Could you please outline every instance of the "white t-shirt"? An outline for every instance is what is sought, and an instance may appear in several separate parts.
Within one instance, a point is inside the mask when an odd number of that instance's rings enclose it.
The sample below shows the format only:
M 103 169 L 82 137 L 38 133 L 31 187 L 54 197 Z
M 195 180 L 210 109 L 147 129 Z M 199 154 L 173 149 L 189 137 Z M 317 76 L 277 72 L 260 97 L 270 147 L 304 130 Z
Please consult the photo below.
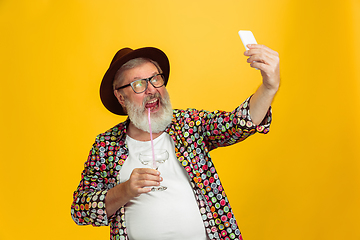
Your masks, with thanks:
M 164 133 L 153 140 L 155 149 L 166 149 L 169 153 L 169 159 L 164 163 L 160 165 L 159 170 L 163 179 L 160 185 L 168 187 L 165 191 L 159 191 L 142 194 L 129 202 L 125 206 L 125 221 L 128 235 L 130 240 L 140 240 L 144 239 L 149 240 L 170 240 L 168 239 L 177 240 L 208 240 L 206 232 L 189 179 L 187 172 L 180 164 L 175 155 L 175 148 L 173 140 L 167 133 Z M 127 136 L 126 141 L 129 148 L 129 154 L 120 171 L 120 183 L 124 182 L 128 180 L 134 168 L 142 168 L 147 167 L 140 162 L 138 153 L 151 150 L 151 142 L 138 141 Z

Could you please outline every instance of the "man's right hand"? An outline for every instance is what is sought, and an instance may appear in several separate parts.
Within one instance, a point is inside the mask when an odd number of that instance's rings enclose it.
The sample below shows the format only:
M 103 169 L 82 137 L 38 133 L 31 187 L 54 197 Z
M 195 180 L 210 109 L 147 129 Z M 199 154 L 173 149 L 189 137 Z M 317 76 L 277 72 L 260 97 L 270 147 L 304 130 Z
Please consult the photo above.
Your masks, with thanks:
M 119 208 L 123 206 L 132 199 L 139 196 L 144 193 L 147 193 L 151 191 L 151 186 L 159 186 L 161 181 L 164 180 L 160 176 L 160 172 L 156 170 L 149 168 L 137 168 L 132 171 L 129 179 L 125 182 L 119 184 L 114 187 L 107 192 L 105 199 L 105 204 L 106 212 L 109 217 L 115 213 Z
M 132 171 L 132 172 L 128 181 L 124 182 L 126 183 L 126 189 L 127 193 L 131 198 L 140 196 L 143 193 L 147 193 L 151 191 L 151 186 L 159 186 L 161 181 L 164 180 L 160 176 L 160 172 L 156 170 L 149 168 L 137 168 Z

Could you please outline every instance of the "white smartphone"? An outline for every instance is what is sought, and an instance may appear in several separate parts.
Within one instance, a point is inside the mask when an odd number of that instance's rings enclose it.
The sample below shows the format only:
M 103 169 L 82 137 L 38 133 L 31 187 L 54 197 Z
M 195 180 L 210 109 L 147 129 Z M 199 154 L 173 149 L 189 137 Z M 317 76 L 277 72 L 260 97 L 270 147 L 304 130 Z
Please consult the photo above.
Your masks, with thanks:
M 257 44 L 257 43 L 253 34 L 251 31 L 242 30 L 241 29 L 238 33 L 241 39 L 246 50 L 248 50 L 250 49 L 246 46 L 249 44 Z

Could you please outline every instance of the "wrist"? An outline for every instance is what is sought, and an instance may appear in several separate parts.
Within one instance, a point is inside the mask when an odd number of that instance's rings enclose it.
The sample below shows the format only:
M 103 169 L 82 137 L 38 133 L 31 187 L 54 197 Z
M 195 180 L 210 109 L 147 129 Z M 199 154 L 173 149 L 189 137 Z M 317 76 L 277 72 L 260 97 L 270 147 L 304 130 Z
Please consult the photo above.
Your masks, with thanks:
M 275 95 L 277 92 L 279 88 L 279 84 L 275 85 L 267 85 L 263 83 L 260 87 L 261 89 L 262 87 L 262 92 L 268 96 L 275 96 Z

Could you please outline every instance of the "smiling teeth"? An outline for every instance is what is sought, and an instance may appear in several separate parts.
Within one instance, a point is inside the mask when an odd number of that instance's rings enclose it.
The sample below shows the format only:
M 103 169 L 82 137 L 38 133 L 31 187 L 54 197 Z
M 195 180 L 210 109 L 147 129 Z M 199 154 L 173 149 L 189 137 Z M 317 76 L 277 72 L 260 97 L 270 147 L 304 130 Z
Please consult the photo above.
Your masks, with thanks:
M 154 99 L 154 100 L 147 103 L 147 104 L 151 104 L 156 102 L 157 100 L 158 99 Z

